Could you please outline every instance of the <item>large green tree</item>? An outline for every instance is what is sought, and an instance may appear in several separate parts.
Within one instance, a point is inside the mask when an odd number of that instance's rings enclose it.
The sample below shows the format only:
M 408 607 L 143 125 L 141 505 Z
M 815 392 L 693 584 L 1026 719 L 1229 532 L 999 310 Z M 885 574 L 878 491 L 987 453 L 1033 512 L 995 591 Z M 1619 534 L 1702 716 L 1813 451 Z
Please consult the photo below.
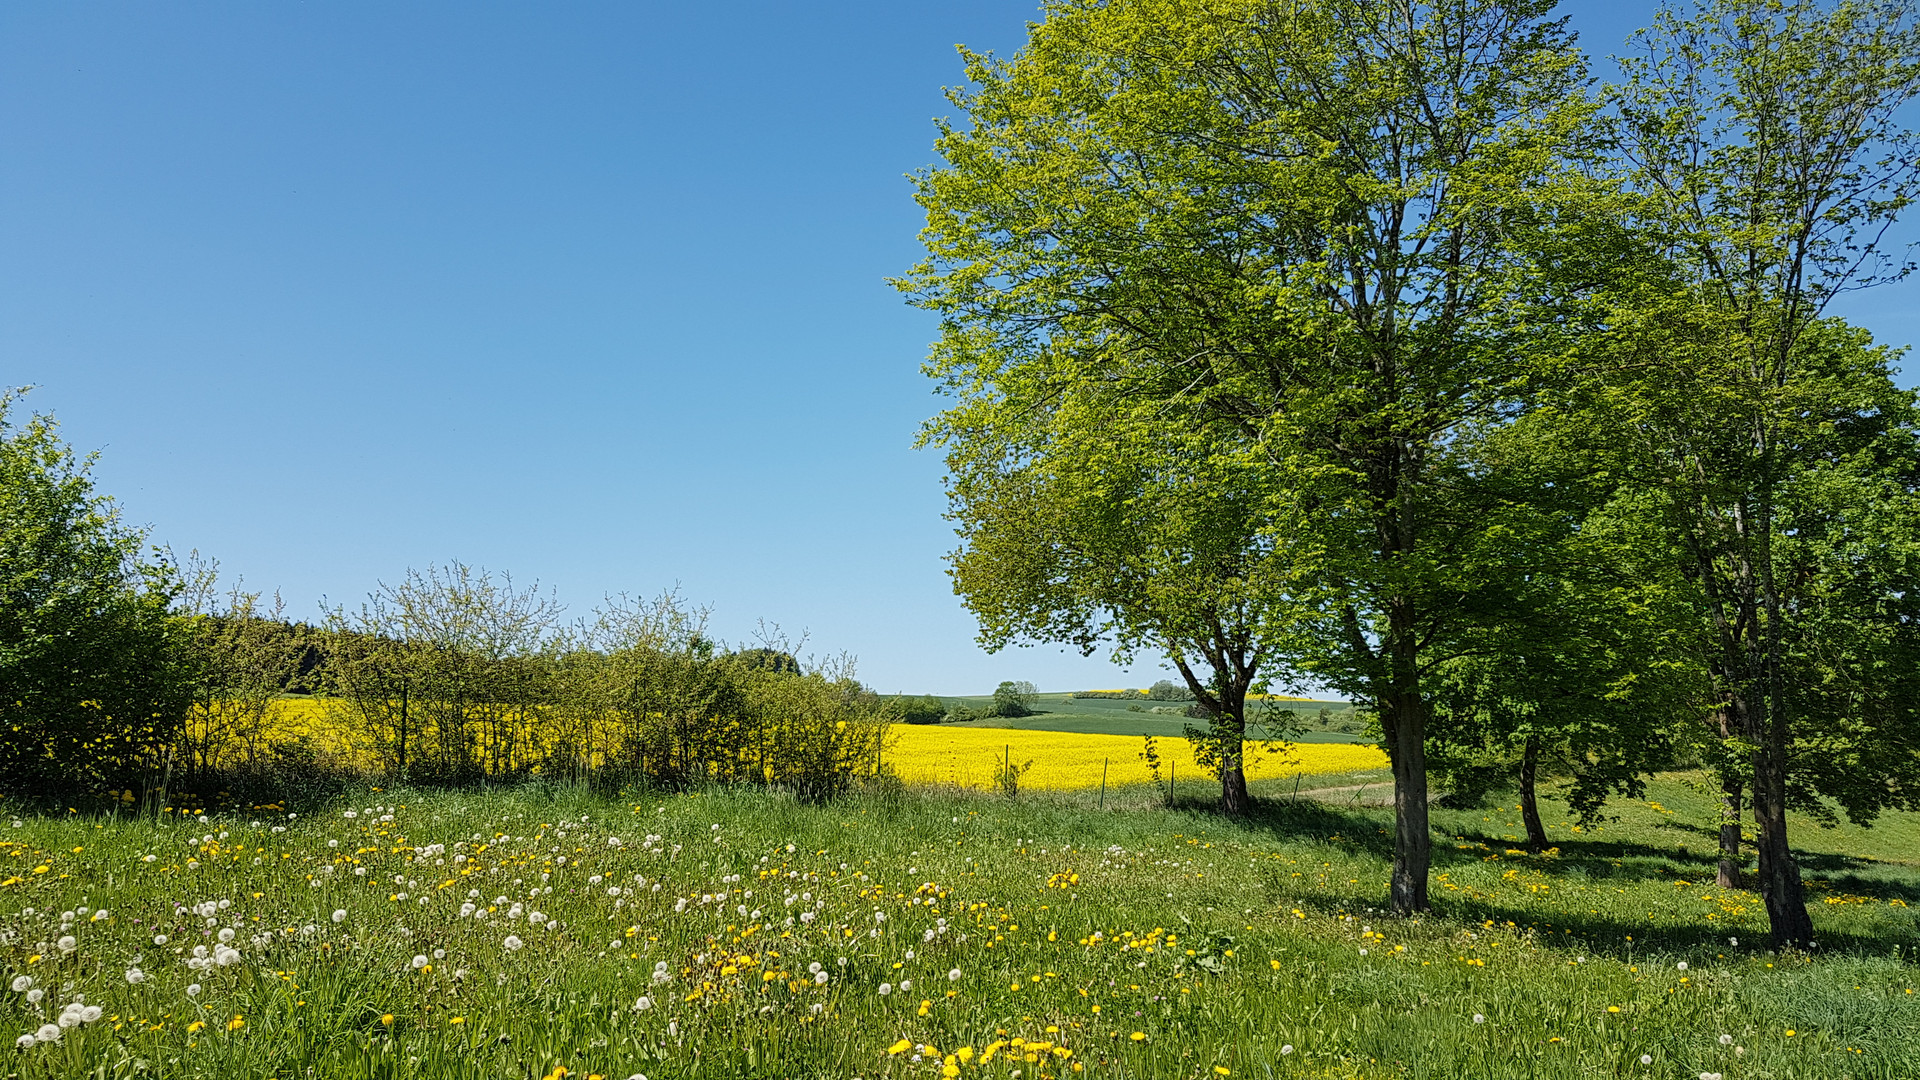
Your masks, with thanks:
M 1337 0 L 1305 6 L 1264 0 L 1057 2 L 1013 59 L 967 54 L 971 87 L 953 95 L 972 123 L 943 129 L 938 146 L 947 163 L 920 178 L 930 256 L 907 284 L 946 324 L 933 361 L 969 422 L 935 427 L 953 449 L 979 431 L 1011 448 L 1022 420 L 1095 432 L 1180 428 L 1207 447 L 1197 474 L 1149 473 L 1204 494 L 1217 473 L 1226 504 L 1249 492 L 1248 519 L 1216 532 L 1258 556 L 1257 589 L 1171 567 L 1158 576 L 1232 602 L 1261 661 L 1295 664 L 1378 714 L 1396 778 L 1392 907 L 1408 914 L 1428 907 L 1427 681 L 1485 619 L 1484 593 L 1527 553 L 1505 543 L 1500 509 L 1462 445 L 1465 432 L 1502 423 L 1519 407 L 1538 293 L 1550 286 L 1533 246 L 1575 186 L 1565 152 L 1588 119 L 1580 54 L 1545 0 L 1449 0 L 1416 6 Z M 1047 459 L 1011 450 L 1022 471 L 1053 481 Z M 1152 631 L 1111 607 L 1115 625 L 1146 639 Z M 1072 397 L 1104 408 L 1074 413 L 1048 411 Z M 1097 492 L 1098 461 L 1081 485 Z M 1200 601 L 1183 618 L 1207 621 Z
M 1920 88 L 1920 38 L 1909 3 L 1706 0 L 1684 14 L 1665 11 L 1639 41 L 1616 96 L 1619 136 L 1637 196 L 1633 225 L 1655 256 L 1618 280 L 1612 308 L 1594 340 L 1596 391 L 1578 407 L 1596 419 L 1595 441 L 1634 483 L 1632 510 L 1661 529 L 1650 541 L 1695 588 L 1700 644 L 1720 701 L 1709 720 L 1722 752 L 1724 880 L 1739 863 L 1741 795 L 1750 791 L 1758 836 L 1758 874 L 1776 946 L 1809 946 L 1813 931 L 1787 832 L 1787 810 L 1823 789 L 1863 813 L 1906 796 L 1911 722 L 1894 686 L 1910 588 L 1900 523 L 1911 519 L 1912 401 L 1889 381 L 1886 359 L 1857 333 L 1823 319 L 1836 295 L 1903 275 L 1909 267 L 1883 250 L 1882 234 L 1920 191 L 1920 146 L 1899 115 Z M 1820 766 L 1880 743 L 1866 770 Z M 1861 543 L 1868 535 L 1889 541 L 1870 557 Z
M 19 395 L 0 395 L 0 789 L 32 796 L 139 787 L 158 778 L 159 757 L 171 743 L 190 699 L 190 672 L 181 657 L 181 625 L 169 614 L 175 579 L 166 565 L 142 561 L 143 535 L 123 524 L 110 500 L 93 492 L 89 458 L 78 458 L 62 439 L 52 418 L 36 414 L 21 422 L 12 416 Z

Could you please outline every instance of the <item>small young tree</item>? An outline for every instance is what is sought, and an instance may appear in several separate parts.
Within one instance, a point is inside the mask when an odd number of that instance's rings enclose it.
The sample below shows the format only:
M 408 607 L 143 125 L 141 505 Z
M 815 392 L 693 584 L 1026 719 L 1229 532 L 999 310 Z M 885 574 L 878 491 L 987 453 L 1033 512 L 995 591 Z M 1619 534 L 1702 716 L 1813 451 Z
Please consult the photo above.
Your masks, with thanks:
M 217 564 L 200 562 L 196 551 L 187 559 L 186 588 L 182 598 L 186 658 L 193 674 L 194 699 L 178 737 L 184 771 L 203 777 L 222 767 L 256 767 L 266 750 L 270 715 L 278 698 L 299 678 L 308 645 L 305 636 L 287 624 L 284 601 L 277 593 L 268 601 L 234 583 L 221 594 L 217 589 Z
M 335 686 L 349 714 L 382 746 L 385 758 L 401 773 L 448 777 L 513 774 L 546 757 L 538 724 L 550 687 L 557 649 L 554 635 L 562 607 L 537 587 L 516 588 L 511 578 L 456 562 L 422 571 L 409 570 L 398 584 L 380 586 L 356 612 L 338 606 L 327 613 Z

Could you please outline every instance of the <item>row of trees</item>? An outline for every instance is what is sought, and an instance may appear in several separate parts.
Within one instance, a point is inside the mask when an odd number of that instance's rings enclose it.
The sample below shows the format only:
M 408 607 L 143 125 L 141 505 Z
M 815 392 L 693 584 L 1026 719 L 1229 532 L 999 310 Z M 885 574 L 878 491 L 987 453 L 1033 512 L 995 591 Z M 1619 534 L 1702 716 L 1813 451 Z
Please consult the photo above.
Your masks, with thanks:
M 584 623 L 563 626 L 559 604 L 536 589 L 458 563 L 408 575 L 356 608 L 328 611 L 321 687 L 351 726 L 367 735 L 391 774 L 452 779 L 523 777 L 534 771 L 577 777 L 591 773 L 672 785 L 700 782 L 773 783 L 815 798 L 828 796 L 879 767 L 884 731 L 899 711 L 857 681 L 847 657 L 804 671 L 775 631 L 757 648 L 722 650 L 707 632 L 707 613 L 668 593 L 648 602 L 612 597 Z
M 951 571 L 990 648 L 1025 639 L 1166 655 L 1209 715 L 1226 812 L 1249 810 L 1242 760 L 1248 695 L 1276 677 L 1346 695 L 1375 716 L 1392 761 L 1396 827 L 1390 904 L 1404 914 L 1429 908 L 1429 765 L 1474 749 L 1511 753 L 1528 788 L 1544 754 L 1572 761 L 1574 805 L 1587 813 L 1658 766 L 1703 760 L 1723 794 L 1723 877 L 1740 869 L 1743 816 L 1757 827 L 1758 878 L 1778 946 L 1811 946 L 1813 933 L 1786 828 L 1789 808 L 1867 821 L 1887 807 L 1920 805 L 1919 410 L 1889 375 L 1893 354 L 1829 312 L 1835 297 L 1909 271 L 1882 238 L 1920 188 L 1915 138 L 1898 120 L 1920 83 L 1920 38 L 1907 0 L 1705 0 L 1638 33 L 1617 81 L 1595 85 L 1572 32 L 1547 0 L 1320 0 L 1058 0 L 1013 58 L 964 52 L 970 84 L 951 95 L 967 122 L 941 128 L 941 164 L 918 177 L 929 255 L 900 286 L 944 321 L 928 370 L 956 401 L 923 431 L 946 454 L 961 541 Z
M 879 767 L 882 742 L 896 711 L 857 681 L 846 657 L 804 672 L 774 627 L 757 647 L 725 650 L 707 632 L 707 613 L 670 593 L 649 602 L 612 598 L 583 622 L 567 623 L 552 595 L 463 564 L 410 572 L 357 606 L 328 609 L 320 626 L 291 624 L 280 599 L 221 583 L 214 564 L 145 549 L 142 533 L 119 522 L 111 501 L 92 492 L 89 460 L 75 457 L 46 416 L 13 421 L 16 394 L 0 397 L 0 793 L 36 797 L 89 793 L 158 801 L 170 787 L 202 789 L 316 762 L 316 747 L 302 744 L 279 720 L 289 691 L 307 694 L 390 777 L 422 780 L 512 779 L 538 775 L 672 785 L 714 781 L 776 784 L 815 798 L 833 794 Z

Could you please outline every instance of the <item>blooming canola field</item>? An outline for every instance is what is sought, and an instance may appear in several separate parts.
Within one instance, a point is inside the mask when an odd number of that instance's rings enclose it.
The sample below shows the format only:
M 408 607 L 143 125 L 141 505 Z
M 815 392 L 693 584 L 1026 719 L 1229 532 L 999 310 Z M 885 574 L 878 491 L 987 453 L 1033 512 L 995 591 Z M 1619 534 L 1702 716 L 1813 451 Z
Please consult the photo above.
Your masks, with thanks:
M 981 788 L 993 787 L 995 771 L 1007 760 L 1017 766 L 1031 762 L 1031 768 L 1020 778 L 1022 787 L 1057 790 L 1096 788 L 1104 781 L 1112 787 L 1150 782 L 1153 778 L 1142 756 L 1143 740 L 1137 737 L 986 728 L 897 725 L 891 731 L 886 759 L 908 783 L 936 783 Z M 1350 744 L 1287 744 L 1270 752 L 1260 743 L 1250 743 L 1245 765 L 1249 779 L 1348 773 L 1387 767 L 1387 756 L 1376 747 Z M 1157 750 L 1162 758 L 1162 778 L 1201 780 L 1205 774 L 1195 760 L 1192 745 L 1183 738 L 1157 739 Z
M 1154 779 L 1142 756 L 1143 742 L 1140 737 L 1011 729 L 893 724 L 883 758 L 906 782 L 992 789 L 996 770 L 1005 760 L 1017 765 L 1033 764 L 1021 777 L 1022 787 L 1046 790 L 1094 789 L 1104 781 L 1110 788 L 1149 783 Z M 266 741 L 304 741 L 331 759 L 353 767 L 371 770 L 379 761 L 364 740 L 323 700 L 296 698 L 274 703 Z M 1387 755 L 1374 746 L 1332 743 L 1268 744 L 1249 742 L 1245 765 L 1249 779 L 1343 774 L 1387 767 Z M 1202 780 L 1205 775 L 1186 738 L 1160 738 L 1161 780 Z

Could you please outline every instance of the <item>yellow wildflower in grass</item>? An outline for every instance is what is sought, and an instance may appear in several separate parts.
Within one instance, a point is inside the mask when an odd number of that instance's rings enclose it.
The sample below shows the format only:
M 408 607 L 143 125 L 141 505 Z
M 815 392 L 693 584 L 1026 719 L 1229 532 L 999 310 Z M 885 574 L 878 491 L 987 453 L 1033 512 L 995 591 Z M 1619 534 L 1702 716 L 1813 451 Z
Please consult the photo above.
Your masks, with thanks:
M 232 1031 L 238 1030 L 245 1025 L 244 1017 L 236 1014 L 227 1024 L 227 1030 Z
M 1106 764 L 1108 786 L 1150 783 L 1151 777 L 1140 758 L 1138 737 L 986 728 L 962 728 L 904 725 L 893 728 L 885 760 L 908 782 L 943 783 L 990 789 L 995 765 L 1008 751 L 1016 760 L 1033 760 L 1033 768 L 1022 778 L 1022 786 L 1056 790 L 1098 788 Z M 1295 744 L 1288 754 L 1248 754 L 1247 771 L 1250 779 L 1300 775 L 1338 774 L 1386 767 L 1386 755 L 1375 747 L 1353 744 Z M 1191 746 L 1184 739 L 1162 739 L 1168 754 L 1177 754 L 1178 775 L 1198 778 L 1205 775 L 1193 759 Z

